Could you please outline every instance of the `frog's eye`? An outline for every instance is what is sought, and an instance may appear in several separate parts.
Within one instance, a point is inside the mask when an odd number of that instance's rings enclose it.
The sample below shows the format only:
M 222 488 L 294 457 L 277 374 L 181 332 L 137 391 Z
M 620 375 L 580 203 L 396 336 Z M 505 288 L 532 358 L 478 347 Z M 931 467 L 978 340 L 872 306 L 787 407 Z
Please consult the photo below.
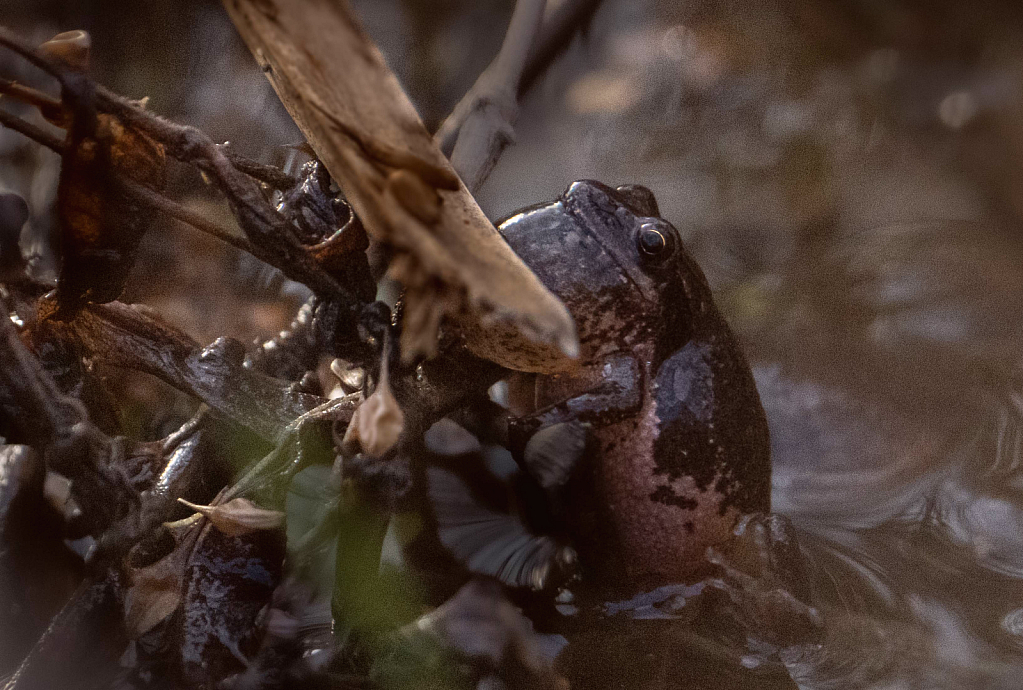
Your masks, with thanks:
M 646 222 L 639 226 L 636 237 L 636 245 L 641 256 L 645 259 L 660 261 L 672 255 L 674 251 L 674 236 L 670 228 L 665 224 L 653 222 Z

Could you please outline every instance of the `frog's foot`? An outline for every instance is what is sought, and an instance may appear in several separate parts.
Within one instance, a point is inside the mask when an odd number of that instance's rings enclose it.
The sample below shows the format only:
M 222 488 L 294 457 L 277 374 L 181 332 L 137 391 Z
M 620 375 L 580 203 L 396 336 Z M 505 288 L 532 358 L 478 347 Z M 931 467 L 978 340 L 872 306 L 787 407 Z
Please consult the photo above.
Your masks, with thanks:
M 548 494 L 556 494 L 557 490 L 567 483 L 577 463 L 584 455 L 588 441 L 589 425 L 575 420 L 548 425 L 537 431 L 526 444 L 523 455 L 523 463 L 528 472 Z
M 536 479 L 522 470 L 507 451 L 482 446 L 474 436 L 451 420 L 440 420 L 427 431 L 424 441 L 430 455 L 425 474 L 426 497 L 439 540 L 455 559 L 474 574 L 495 577 L 506 585 L 538 591 L 553 589 L 574 575 L 576 552 L 553 533 L 554 520 L 549 513 L 548 497 Z M 556 490 L 560 464 L 544 465 L 542 476 L 550 480 Z M 559 448 L 564 444 L 552 443 L 550 447 Z
M 778 515 L 753 514 L 742 518 L 734 531 L 735 538 L 725 554 L 712 546 L 707 553 L 708 560 L 722 570 L 722 576 L 710 580 L 705 584 L 727 596 L 727 609 L 752 637 L 780 648 L 813 643 L 819 639 L 823 630 L 823 620 L 819 612 L 809 604 L 809 584 L 794 528 L 786 518 Z

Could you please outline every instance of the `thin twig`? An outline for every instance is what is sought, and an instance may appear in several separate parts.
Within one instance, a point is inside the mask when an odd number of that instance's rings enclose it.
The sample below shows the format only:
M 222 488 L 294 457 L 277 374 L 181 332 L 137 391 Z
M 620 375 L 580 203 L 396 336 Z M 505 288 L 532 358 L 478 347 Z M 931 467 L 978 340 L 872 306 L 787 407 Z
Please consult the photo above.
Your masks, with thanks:
M 229 150 L 224 150 L 225 155 L 235 168 L 255 179 L 265 183 L 278 190 L 287 190 L 293 187 L 298 183 L 298 179 L 293 176 L 274 166 L 257 162 L 239 155 Z
M 259 256 L 251 243 L 198 213 L 124 176 L 117 176 L 113 178 L 124 192 L 138 200 L 182 222 L 250 254 Z M 13 130 L 63 155 L 65 149 L 64 142 L 55 136 L 5 111 L 0 110 L 0 124 Z
M 295 237 L 290 223 L 269 204 L 253 180 L 234 166 L 221 148 L 195 127 L 179 125 L 142 109 L 138 104 L 88 80 L 85 76 L 44 57 L 34 48 L 4 28 L 0 26 L 0 44 L 13 50 L 60 80 L 66 98 L 87 88 L 95 93 L 97 104 L 101 110 L 112 113 L 128 126 L 135 127 L 163 144 L 171 155 L 187 163 L 195 164 L 211 174 L 228 200 L 240 226 L 252 242 L 251 252 L 258 258 L 280 269 L 287 277 L 305 284 L 318 294 L 334 299 L 347 306 L 353 314 L 361 302 L 316 262 Z
M 118 185 L 128 194 L 140 201 L 202 232 L 212 236 L 241 250 L 254 255 L 256 251 L 250 242 L 243 237 L 237 235 L 201 214 L 146 187 L 125 177 L 115 178 Z
M 543 75 L 558 56 L 570 45 L 575 34 L 588 24 L 601 4 L 601 0 L 564 0 L 551 15 L 545 19 L 540 35 L 534 46 L 519 83 L 518 94 L 520 98 L 532 88 L 538 78 Z
M 97 99 L 101 108 L 115 115 L 125 123 L 137 128 L 163 144 L 169 154 L 183 162 L 197 165 L 212 175 L 228 200 L 239 224 L 251 241 L 253 255 L 278 268 L 289 278 L 305 284 L 318 294 L 339 300 L 354 311 L 360 301 L 320 267 L 295 237 L 290 223 L 269 204 L 253 180 L 234 167 L 222 149 L 196 127 L 178 124 L 142 109 L 128 99 L 113 93 L 101 85 L 95 85 Z
M 435 140 L 442 151 L 450 155 L 453 165 L 471 190 L 476 191 L 485 181 L 504 149 L 514 138 L 513 128 L 519 101 L 536 80 L 571 42 L 574 33 L 588 22 L 600 4 L 600 0 L 569 0 L 560 4 L 556 10 L 540 24 L 545 4 L 544 0 L 518 0 L 500 52 L 439 128 Z
M 256 251 L 250 242 L 198 213 L 132 180 L 128 177 L 118 175 L 114 179 L 124 192 L 138 200 L 182 222 L 248 253 L 256 255 Z M 57 137 L 10 113 L 0 110 L 0 124 L 13 130 L 63 155 L 66 149 L 64 142 Z M 264 165 L 232 154 L 228 157 L 238 169 L 258 179 L 272 180 L 271 184 L 294 184 L 294 178 L 273 167 Z M 0 81 L 0 91 L 4 91 L 4 83 Z M 32 105 L 40 105 L 32 101 Z
M 63 154 L 65 150 L 64 142 L 56 136 L 8 112 L 0 110 L 0 125 L 18 132 L 42 145 L 46 146 L 58 153 Z
M 74 75 L 56 62 L 40 54 L 37 49 L 5 27 L 0 26 L 0 44 L 17 53 L 37 67 L 57 79 L 63 87 L 68 87 Z
M 0 79 L 0 94 L 6 95 L 20 102 L 34 106 L 41 111 L 51 110 L 59 112 L 62 108 L 62 101 L 38 90 L 7 79 Z
M 116 175 L 114 179 L 124 192 L 138 200 L 182 222 L 250 254 L 257 255 L 255 248 L 244 238 L 233 233 L 198 213 L 126 177 Z M 0 124 L 13 130 L 61 154 L 65 151 L 64 142 L 34 125 L 5 111 L 0 110 Z

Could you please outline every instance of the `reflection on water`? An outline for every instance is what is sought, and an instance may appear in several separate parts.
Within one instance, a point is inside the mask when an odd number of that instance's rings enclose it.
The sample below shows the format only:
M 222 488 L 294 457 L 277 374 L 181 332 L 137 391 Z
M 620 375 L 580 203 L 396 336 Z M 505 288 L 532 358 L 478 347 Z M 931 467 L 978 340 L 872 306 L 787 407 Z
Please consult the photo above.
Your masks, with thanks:
M 858 687 L 1016 688 L 1023 661 L 1019 619 L 1023 595 L 1023 500 L 1020 469 L 1020 395 L 1015 384 L 1019 321 L 1015 314 L 1023 265 L 1018 246 L 982 223 L 928 222 L 896 225 L 815 238 L 813 256 L 796 256 L 792 265 L 805 266 L 776 280 L 777 322 L 756 330 L 757 379 L 772 427 L 775 465 L 773 508 L 796 521 L 810 562 L 817 605 L 828 622 L 822 647 L 787 661 L 794 678 L 806 688 Z

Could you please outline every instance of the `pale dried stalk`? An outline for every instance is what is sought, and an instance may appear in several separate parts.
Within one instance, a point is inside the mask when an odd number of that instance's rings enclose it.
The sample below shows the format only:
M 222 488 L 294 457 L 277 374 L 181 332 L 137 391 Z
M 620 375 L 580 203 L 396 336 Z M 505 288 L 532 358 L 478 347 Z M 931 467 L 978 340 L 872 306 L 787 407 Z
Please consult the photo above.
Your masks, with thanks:
M 379 458 L 389 451 L 397 442 L 404 428 L 404 415 L 390 388 L 387 361 L 386 348 L 379 381 L 374 392 L 356 409 L 348 426 L 341 445 L 342 452 L 350 455 L 360 451 L 370 457 Z
M 386 66 L 377 48 L 362 30 L 347 3 L 316 0 L 223 0 L 228 13 L 299 127 L 341 188 L 371 235 L 409 257 L 398 279 L 426 288 L 409 291 L 405 299 L 412 309 L 450 309 L 450 300 L 434 302 L 436 294 L 455 295 L 458 311 L 466 320 L 508 324 L 519 338 L 548 343 L 552 368 L 564 368 L 565 352 L 571 357 L 578 348 L 573 324 L 566 309 L 540 282 L 502 240 L 429 135 L 393 73 Z M 404 333 L 401 352 L 406 360 L 432 351 L 437 333 Z M 500 362 L 501 345 L 490 348 Z M 439 319 L 422 319 L 423 324 L 434 325 Z

